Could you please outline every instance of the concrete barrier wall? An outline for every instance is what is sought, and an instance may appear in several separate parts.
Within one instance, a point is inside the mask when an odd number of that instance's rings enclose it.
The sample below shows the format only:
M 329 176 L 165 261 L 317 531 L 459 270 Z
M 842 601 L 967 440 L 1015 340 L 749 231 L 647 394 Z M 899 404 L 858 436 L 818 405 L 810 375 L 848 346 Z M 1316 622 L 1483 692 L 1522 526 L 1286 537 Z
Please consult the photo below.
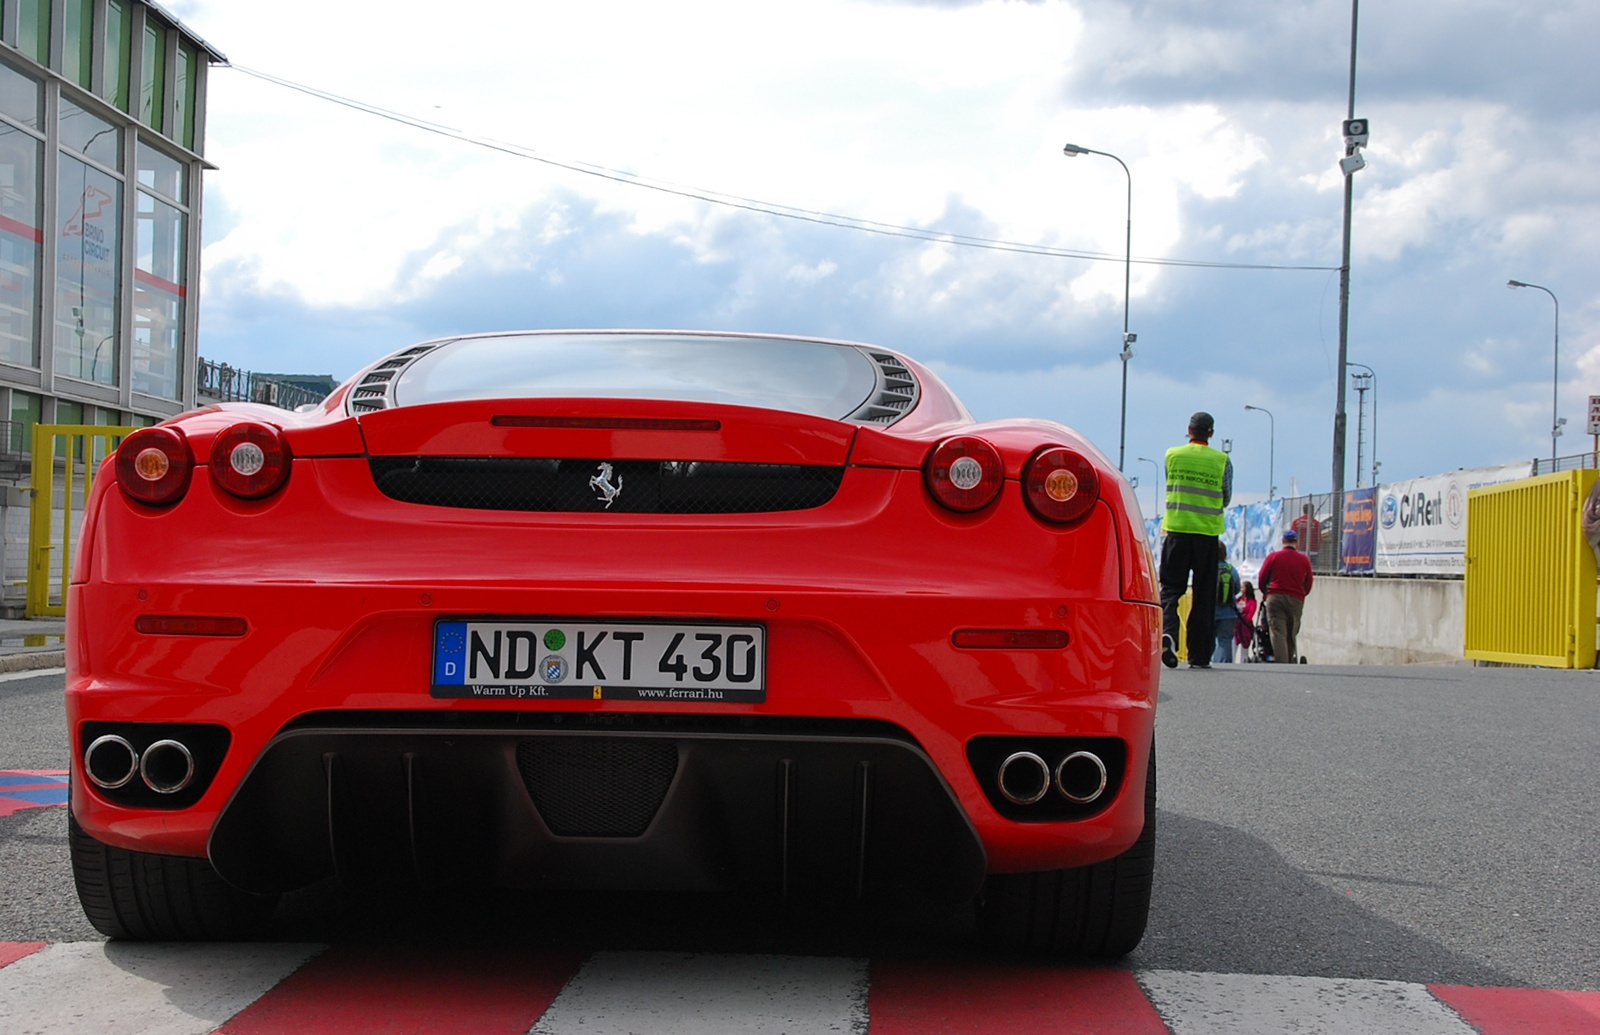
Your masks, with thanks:
M 1306 601 L 1299 644 L 1300 652 L 1311 664 L 1363 664 L 1466 663 L 1464 656 L 1465 605 L 1463 580 L 1318 576 Z

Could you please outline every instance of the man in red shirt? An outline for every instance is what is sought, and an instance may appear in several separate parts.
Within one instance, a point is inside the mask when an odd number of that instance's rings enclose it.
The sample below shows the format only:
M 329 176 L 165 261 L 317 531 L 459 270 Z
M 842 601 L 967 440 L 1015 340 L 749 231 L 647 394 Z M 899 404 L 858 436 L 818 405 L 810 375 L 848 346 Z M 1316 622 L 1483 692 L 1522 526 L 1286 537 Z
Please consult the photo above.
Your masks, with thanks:
M 1273 657 L 1276 662 L 1291 663 L 1298 661 L 1296 641 L 1301 624 L 1304 601 L 1312 586 L 1313 572 L 1310 560 L 1297 549 L 1299 534 L 1291 527 L 1282 533 L 1282 548 L 1267 555 L 1258 573 L 1258 582 L 1266 597 L 1264 605 L 1273 648 Z

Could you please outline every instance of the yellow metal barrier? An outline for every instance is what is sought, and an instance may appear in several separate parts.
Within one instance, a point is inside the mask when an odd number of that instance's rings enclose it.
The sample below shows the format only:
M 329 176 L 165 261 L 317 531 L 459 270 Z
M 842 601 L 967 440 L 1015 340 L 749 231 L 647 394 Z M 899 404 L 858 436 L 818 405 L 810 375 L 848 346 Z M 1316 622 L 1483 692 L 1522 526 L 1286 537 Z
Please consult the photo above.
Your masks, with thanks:
M 1561 668 L 1593 668 L 1596 660 L 1597 563 L 1582 530 L 1581 506 L 1600 473 L 1590 469 L 1556 473 L 1469 491 L 1465 580 L 1465 656 L 1470 659 Z
M 87 501 L 99 463 L 114 450 L 119 442 L 137 428 L 122 426 L 35 424 L 33 430 L 28 567 L 25 613 L 29 617 L 65 615 L 66 592 L 71 579 L 72 543 L 76 528 L 74 500 Z M 56 506 L 57 486 L 58 441 L 65 447 L 60 456 L 63 476 L 60 486 L 60 507 Z M 60 515 L 59 545 L 56 541 L 55 516 Z

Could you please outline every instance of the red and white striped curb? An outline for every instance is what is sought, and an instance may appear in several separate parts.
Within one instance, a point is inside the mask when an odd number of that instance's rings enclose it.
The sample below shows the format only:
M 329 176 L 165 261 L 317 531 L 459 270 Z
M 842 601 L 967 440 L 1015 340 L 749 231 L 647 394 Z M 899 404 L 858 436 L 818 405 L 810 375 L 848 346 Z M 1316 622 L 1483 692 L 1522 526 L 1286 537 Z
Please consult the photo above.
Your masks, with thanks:
M 1408 1035 L 1590 1035 L 1600 1031 L 1600 992 L 1429 985 L 1389 981 L 1081 968 L 1024 963 L 897 960 L 647 952 L 562 953 L 514 947 L 322 946 L 295 944 L 172 945 L 85 942 L 77 943 L 0 943 L 0 1031 L 10 1035 L 209 1035 L 277 1035 L 281 1033 L 426 1033 L 430 1035 L 670 1035 L 858 1033 L 869 1035 L 963 1035 L 1057 1033 L 1188 1035 L 1192 1033 L 1404 1033 Z

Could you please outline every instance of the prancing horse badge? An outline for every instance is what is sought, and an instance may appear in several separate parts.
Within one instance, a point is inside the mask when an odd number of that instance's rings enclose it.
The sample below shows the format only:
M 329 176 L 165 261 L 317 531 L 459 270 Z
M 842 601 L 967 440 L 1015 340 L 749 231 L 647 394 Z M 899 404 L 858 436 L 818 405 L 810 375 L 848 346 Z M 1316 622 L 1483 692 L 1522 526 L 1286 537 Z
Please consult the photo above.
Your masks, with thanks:
M 590 487 L 596 491 L 598 499 L 603 501 L 607 510 L 620 494 L 623 482 L 620 475 L 616 476 L 613 483 L 613 468 L 609 462 L 602 462 L 599 466 L 599 472 L 594 476 L 590 477 L 589 482 Z

